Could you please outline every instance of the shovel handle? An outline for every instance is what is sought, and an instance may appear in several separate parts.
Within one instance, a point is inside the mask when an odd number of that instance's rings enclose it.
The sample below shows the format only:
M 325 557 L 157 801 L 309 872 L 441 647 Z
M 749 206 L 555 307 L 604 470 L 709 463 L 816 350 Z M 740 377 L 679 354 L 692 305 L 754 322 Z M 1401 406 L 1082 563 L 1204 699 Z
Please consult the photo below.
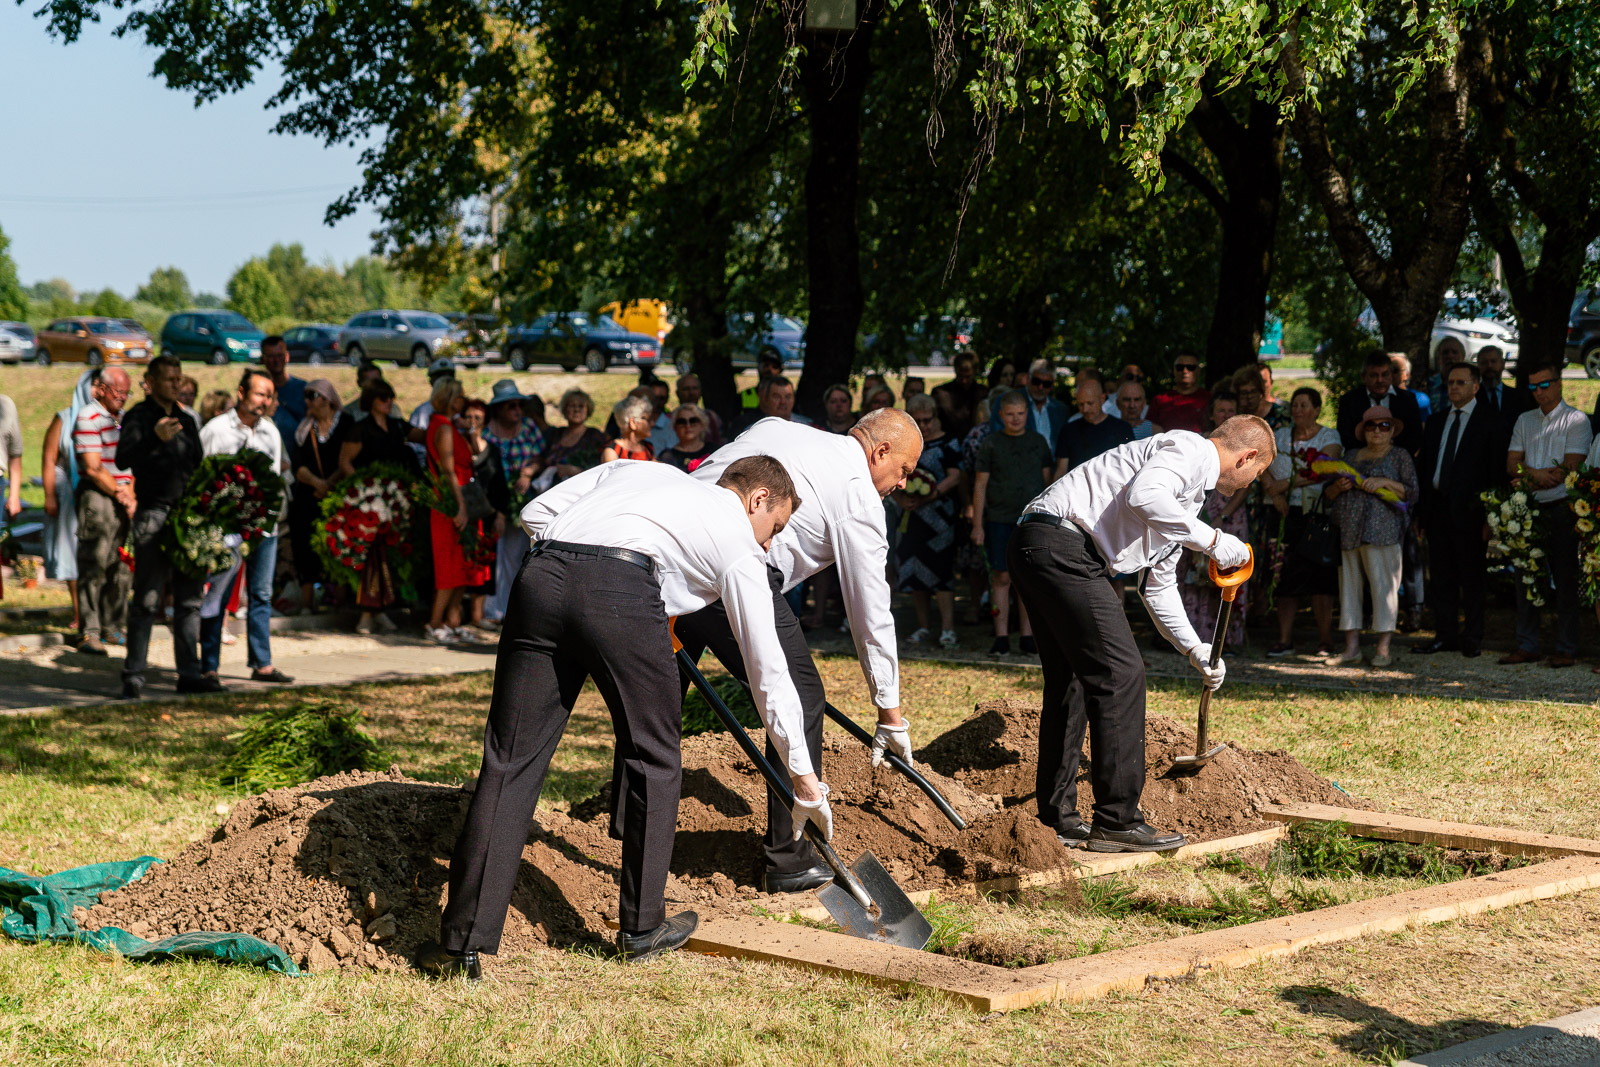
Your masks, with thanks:
M 780 778 L 719 695 L 709 683 L 672 632 L 672 640 L 679 665 L 765 779 L 769 788 L 787 808 L 792 809 L 795 799 L 791 790 Z M 875 906 L 870 896 L 851 871 L 844 865 L 818 827 L 808 821 L 805 828 L 807 835 L 834 873 L 835 878 L 864 909 L 870 910 Z
M 895 753 L 884 752 L 885 760 L 896 770 L 905 776 L 926 795 L 957 830 L 964 830 L 968 825 L 933 784 Z M 825 714 L 858 740 L 870 748 L 874 738 L 858 724 L 830 704 L 825 704 Z
M 1219 664 L 1227 630 L 1230 624 L 1233 596 L 1228 594 L 1235 592 L 1237 588 L 1224 591 L 1224 596 L 1219 607 L 1218 618 L 1212 643 L 1209 665 L 1214 668 Z M 1198 714 L 1196 756 L 1200 758 L 1208 749 L 1209 708 L 1213 691 L 1209 688 L 1203 688 L 1201 695 Z
M 1246 562 L 1239 567 L 1228 570 L 1219 569 L 1214 558 L 1209 561 L 1209 578 L 1219 590 L 1224 601 L 1231 603 L 1237 595 L 1238 588 L 1252 577 L 1254 564 L 1253 548 L 1247 545 L 1248 557 Z

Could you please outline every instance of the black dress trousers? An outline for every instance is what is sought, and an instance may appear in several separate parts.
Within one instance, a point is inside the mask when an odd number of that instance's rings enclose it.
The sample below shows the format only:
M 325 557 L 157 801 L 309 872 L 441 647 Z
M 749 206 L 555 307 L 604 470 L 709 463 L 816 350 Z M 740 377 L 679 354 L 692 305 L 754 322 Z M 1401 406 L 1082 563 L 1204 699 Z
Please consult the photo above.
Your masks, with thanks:
M 802 705 L 805 740 L 815 770 L 821 775 L 821 746 L 826 698 L 824 688 L 799 622 L 782 593 L 782 576 L 777 568 L 767 567 L 773 595 L 773 609 L 778 637 Z M 730 626 L 724 605 L 719 601 L 701 610 L 678 618 L 674 631 L 692 659 L 698 660 L 703 651 L 710 649 L 731 674 L 743 681 L 747 679 L 742 650 Z M 807 840 L 794 841 L 792 812 L 768 790 L 768 827 L 764 848 L 769 870 L 782 873 L 801 871 L 822 862 Z M 769 740 L 764 754 L 779 775 L 787 777 L 787 771 Z M 685 676 L 680 689 L 686 693 L 689 682 Z
M 630 933 L 652 929 L 665 920 L 664 890 L 672 853 L 681 783 L 681 701 L 678 674 L 659 586 L 648 571 L 625 561 L 547 550 L 527 556 L 515 581 L 500 641 L 480 777 L 452 856 L 448 898 L 441 925 L 441 945 L 451 951 L 497 951 L 541 787 L 574 703 L 586 679 L 592 676 L 611 713 L 626 800 L 620 879 L 620 925 Z
M 1009 543 L 1008 562 L 1012 579 L 1032 621 L 1044 673 L 1037 780 L 1037 799 L 1040 821 L 1060 832 L 1079 822 L 1076 781 L 1085 727 L 1090 735 L 1094 825 L 1113 831 L 1129 830 L 1142 821 L 1138 805 L 1145 779 L 1144 749 L 1146 700 L 1144 665 L 1121 603 L 1109 580 L 1105 561 L 1079 527 L 1030 523 L 1019 526 Z
M 1460 645 L 1463 649 L 1478 650 L 1482 646 L 1485 622 L 1487 546 L 1478 528 L 1470 522 L 1456 521 L 1446 512 L 1433 518 L 1427 525 L 1429 556 L 1437 637 L 1447 645 Z

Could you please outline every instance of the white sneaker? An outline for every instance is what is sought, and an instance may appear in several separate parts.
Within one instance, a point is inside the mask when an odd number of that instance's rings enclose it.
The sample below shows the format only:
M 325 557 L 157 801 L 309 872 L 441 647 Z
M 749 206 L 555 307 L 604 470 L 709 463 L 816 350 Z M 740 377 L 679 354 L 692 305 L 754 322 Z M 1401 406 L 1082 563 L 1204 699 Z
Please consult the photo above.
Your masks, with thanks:
M 908 637 L 908 643 L 919 645 L 926 643 L 931 636 L 931 632 L 928 628 L 924 627 L 916 630 Z
M 373 617 L 368 613 L 363 612 L 359 618 L 355 630 L 358 635 L 370 635 L 373 631 Z
M 387 633 L 397 631 L 397 625 L 388 617 L 386 613 L 380 612 L 373 616 L 372 621 L 373 625 L 379 630 Z
M 454 643 L 455 639 L 454 631 L 447 627 L 436 628 L 424 626 L 424 637 L 432 643 L 440 645 L 448 645 Z
M 221 639 L 223 645 L 228 646 L 236 645 L 238 639 L 234 634 L 224 629 Z
M 456 642 L 470 644 L 481 644 L 488 643 L 488 639 L 474 630 L 466 626 L 456 627 L 452 632 Z
M 941 632 L 938 641 L 940 646 L 947 649 L 952 649 L 957 647 L 959 643 L 958 636 L 954 630 L 945 630 Z

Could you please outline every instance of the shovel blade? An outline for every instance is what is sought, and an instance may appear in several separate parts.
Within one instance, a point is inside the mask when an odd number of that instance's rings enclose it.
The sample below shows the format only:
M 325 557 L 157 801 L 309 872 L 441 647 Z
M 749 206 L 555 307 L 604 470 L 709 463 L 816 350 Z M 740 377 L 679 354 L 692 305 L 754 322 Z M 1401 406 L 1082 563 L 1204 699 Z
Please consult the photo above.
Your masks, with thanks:
M 877 916 L 866 910 L 841 886 L 832 882 L 818 891 L 818 898 L 844 932 L 852 936 L 919 950 L 923 949 L 931 938 L 932 926 L 869 850 L 864 853 L 851 865 L 850 870 L 862 884 L 877 907 Z
M 1174 768 L 1198 768 L 1205 765 L 1227 747 L 1226 744 L 1219 744 L 1203 754 L 1177 756 L 1173 759 Z

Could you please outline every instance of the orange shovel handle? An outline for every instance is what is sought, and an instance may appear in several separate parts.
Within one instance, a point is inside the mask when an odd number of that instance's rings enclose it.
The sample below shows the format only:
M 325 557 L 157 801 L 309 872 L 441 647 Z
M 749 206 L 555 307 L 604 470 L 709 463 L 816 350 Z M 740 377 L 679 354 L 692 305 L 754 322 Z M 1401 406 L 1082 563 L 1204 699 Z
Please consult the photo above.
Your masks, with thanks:
M 1232 602 L 1237 595 L 1238 588 L 1252 577 L 1254 564 L 1253 548 L 1247 547 L 1250 558 L 1240 567 L 1225 571 L 1219 569 L 1214 558 L 1209 563 L 1209 575 L 1212 583 L 1218 587 L 1224 600 Z

